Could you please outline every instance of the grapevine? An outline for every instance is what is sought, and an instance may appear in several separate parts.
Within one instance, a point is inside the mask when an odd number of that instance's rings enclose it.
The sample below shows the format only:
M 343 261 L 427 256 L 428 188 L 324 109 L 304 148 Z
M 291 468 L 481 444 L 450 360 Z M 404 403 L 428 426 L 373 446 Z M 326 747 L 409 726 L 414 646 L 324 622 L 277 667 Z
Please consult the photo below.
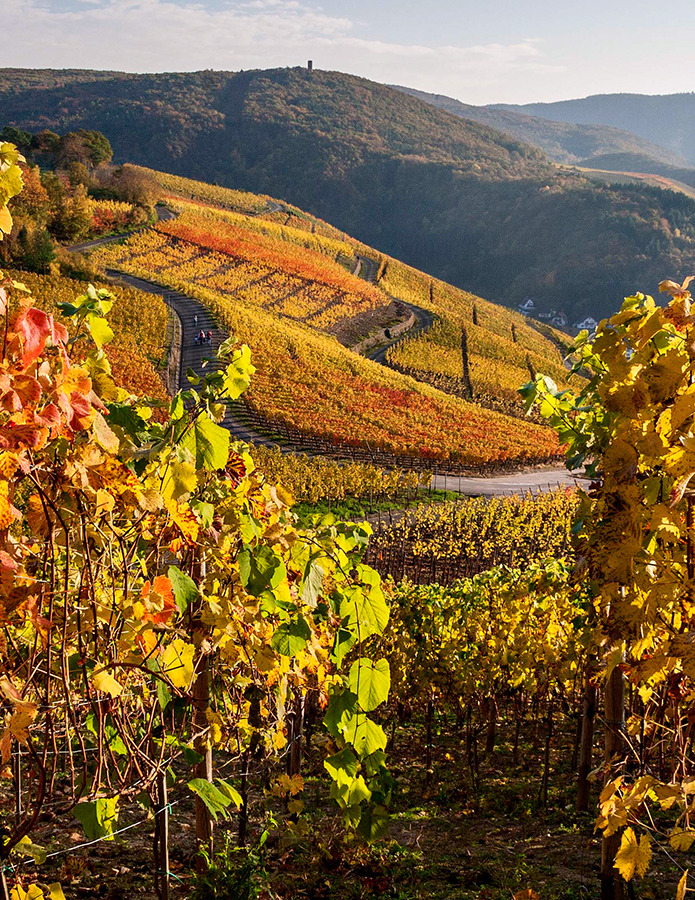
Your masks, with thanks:
M 193 768 L 186 787 L 198 797 L 198 842 L 204 848 L 212 841 L 213 819 L 235 807 L 246 816 L 246 788 L 233 779 L 213 778 L 213 751 L 223 752 L 246 771 L 249 760 L 276 762 L 289 742 L 289 711 L 305 697 L 324 710 L 334 746 L 325 768 L 334 781 L 332 793 L 349 825 L 371 841 L 386 827 L 385 735 L 372 716 L 389 691 L 388 665 L 368 657 L 365 641 L 382 633 L 390 615 L 378 575 L 360 561 L 369 536 L 369 526 L 331 522 L 311 530 L 297 528 L 283 490 L 265 481 L 243 445 L 233 445 L 219 422 L 225 403 L 245 391 L 254 373 L 248 347 L 229 341 L 218 350 L 218 369 L 172 399 L 164 423 L 150 419 L 147 400 L 122 391 L 112 377 L 107 348 L 113 334 L 107 318 L 116 299 L 110 291 L 89 286 L 85 293 L 61 304 L 71 329 L 34 305 L 23 283 L 2 276 L 0 296 L 4 326 L 0 424 L 0 616 L 5 632 L 0 699 L 4 728 L 0 742 L 3 766 L 30 761 L 33 776 L 14 817 L 3 811 L 2 861 L 46 854 L 30 840 L 47 802 L 80 819 L 89 839 L 109 838 L 118 827 L 118 806 L 143 793 L 156 809 L 159 778 L 175 761 Z M 70 355 L 84 346 L 79 365 Z

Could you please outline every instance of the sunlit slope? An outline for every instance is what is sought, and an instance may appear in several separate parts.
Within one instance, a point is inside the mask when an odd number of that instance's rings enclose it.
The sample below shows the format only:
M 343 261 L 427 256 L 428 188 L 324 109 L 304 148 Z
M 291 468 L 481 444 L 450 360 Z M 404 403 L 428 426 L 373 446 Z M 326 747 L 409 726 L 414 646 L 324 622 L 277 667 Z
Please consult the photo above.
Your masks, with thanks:
M 455 460 L 467 463 L 534 460 L 552 457 L 557 448 L 555 437 L 545 428 L 467 402 L 357 355 L 338 341 L 359 321 L 363 332 L 391 312 L 394 302 L 391 293 L 351 274 L 361 250 L 358 244 L 325 224 L 274 200 L 213 188 L 205 199 L 205 187 L 158 175 L 176 217 L 118 243 L 98 248 L 93 257 L 101 265 L 145 277 L 180 290 L 206 303 L 221 323 L 250 345 L 257 370 L 246 403 L 268 423 L 281 423 L 294 431 L 344 445 L 381 448 L 399 455 Z M 301 221 L 297 228 L 288 215 Z M 529 380 L 527 370 L 519 381 Z M 510 313 L 499 309 L 502 319 Z
M 379 270 L 378 285 L 388 292 L 434 313 L 438 319 L 431 329 L 412 338 L 405 335 L 402 341 L 388 351 L 387 361 L 399 370 L 446 390 L 495 408 L 521 410 L 518 387 L 539 372 L 547 373 L 561 386 L 566 385 L 568 374 L 557 345 L 545 336 L 524 316 L 433 278 L 396 260 L 383 258 Z
M 567 376 L 557 344 L 545 337 L 521 314 L 491 303 L 386 256 L 344 234 L 329 224 L 290 205 L 272 198 L 224 188 L 144 169 L 158 180 L 170 202 L 184 214 L 187 207 L 182 198 L 198 201 L 197 214 L 218 223 L 231 224 L 338 259 L 351 270 L 357 253 L 376 261 L 378 287 L 391 296 L 433 312 L 439 321 L 426 333 L 413 338 L 405 335 L 400 345 L 389 352 L 388 361 L 395 367 L 444 390 L 500 406 L 519 407 L 517 388 L 537 371 L 547 372 L 561 385 Z M 185 214 L 170 228 L 176 230 L 186 218 Z M 326 328 L 318 318 L 310 324 Z M 382 295 L 376 305 L 386 302 Z
M 235 188 L 282 198 L 339 226 L 344 231 L 432 275 L 515 309 L 529 295 L 540 312 L 562 309 L 574 324 L 589 315 L 597 319 L 614 312 L 615 298 L 643 290 L 653 294 L 665 272 L 688 274 L 695 244 L 695 200 L 645 184 L 607 184 L 552 164 L 541 151 L 497 130 L 459 116 L 387 86 L 343 73 L 296 68 L 235 72 L 200 72 L 145 74 L 0 70 L 0 122 L 35 132 L 48 128 L 59 134 L 79 128 L 100 130 L 111 141 L 117 163 L 128 161 Z M 583 159 L 595 153 L 571 154 Z

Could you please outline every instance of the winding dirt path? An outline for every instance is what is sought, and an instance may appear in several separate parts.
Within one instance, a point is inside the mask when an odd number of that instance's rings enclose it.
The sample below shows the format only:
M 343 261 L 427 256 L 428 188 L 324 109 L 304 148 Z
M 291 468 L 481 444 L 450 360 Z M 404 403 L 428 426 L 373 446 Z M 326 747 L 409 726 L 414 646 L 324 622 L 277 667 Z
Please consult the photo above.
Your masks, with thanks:
M 199 375 L 203 370 L 203 359 L 210 359 L 210 367 L 217 365 L 214 358 L 217 348 L 228 336 L 218 326 L 208 309 L 203 303 L 188 295 L 153 282 L 115 269 L 106 269 L 109 280 L 120 282 L 144 292 L 159 295 L 178 317 L 181 325 L 181 348 L 179 372 L 179 387 L 186 389 L 190 386 L 185 373 L 190 370 Z M 438 489 L 452 491 L 471 496 L 496 496 L 519 492 L 540 492 L 576 484 L 577 479 L 563 467 L 547 467 L 542 469 L 495 476 L 435 475 L 434 486 Z M 277 441 L 260 434 L 244 422 L 235 409 L 233 404 L 229 404 L 223 424 L 236 440 L 267 446 L 279 446 L 283 452 L 302 452 L 302 447 L 284 446 Z M 411 310 L 419 323 L 407 332 L 411 335 L 429 328 L 437 318 L 432 313 L 414 305 L 399 301 Z M 122 239 L 129 234 L 112 235 L 76 245 L 68 249 L 79 252 Z M 378 268 L 377 263 L 367 257 L 360 256 L 359 277 L 374 282 Z M 372 351 L 367 357 L 385 366 L 386 351 L 400 339 L 397 339 Z M 195 345 L 195 337 L 201 329 L 212 332 L 212 345 Z M 176 214 L 162 206 L 157 206 L 156 211 L 161 220 L 172 219 Z

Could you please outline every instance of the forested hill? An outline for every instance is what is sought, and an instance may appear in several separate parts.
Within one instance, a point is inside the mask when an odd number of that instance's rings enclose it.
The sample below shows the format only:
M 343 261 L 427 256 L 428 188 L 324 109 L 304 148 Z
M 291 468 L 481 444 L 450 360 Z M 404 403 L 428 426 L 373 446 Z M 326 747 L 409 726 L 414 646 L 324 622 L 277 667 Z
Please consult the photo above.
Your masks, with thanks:
M 678 154 L 628 131 L 605 124 L 579 123 L 561 121 L 528 114 L 513 108 L 490 106 L 474 106 L 444 95 L 429 93 L 406 87 L 396 86 L 399 90 L 461 117 L 490 126 L 542 150 L 554 161 L 562 163 L 580 163 L 588 166 L 593 158 L 620 154 L 625 160 L 628 156 L 646 158 L 665 165 L 680 168 L 687 165 L 686 159 Z
M 646 139 L 664 146 L 686 158 L 690 164 L 695 165 L 695 92 L 666 95 L 652 95 L 621 93 L 617 94 L 593 95 L 585 98 L 549 103 L 534 103 L 521 106 L 500 104 L 493 108 L 509 109 L 557 121 L 609 125 L 628 130 Z
M 0 70 L 0 124 L 61 132 L 82 128 L 97 129 L 107 135 L 118 158 L 226 185 L 279 196 L 325 218 L 359 238 L 430 273 L 496 301 L 516 305 L 531 295 L 538 310 L 563 308 L 573 321 L 610 312 L 619 296 L 641 289 L 653 292 L 662 277 L 687 274 L 695 245 L 695 202 L 685 196 L 642 186 L 594 184 L 579 174 L 557 170 L 539 150 L 478 123 L 468 121 L 394 89 L 345 74 L 298 69 L 240 72 L 211 72 L 150 75 L 111 73 Z
M 295 68 L 234 73 L 208 71 L 195 73 L 140 75 L 69 70 L 0 70 L 0 114 L 4 124 L 13 123 L 34 130 L 42 127 L 67 129 L 72 123 L 100 120 L 117 156 L 132 161 L 134 151 L 154 163 L 155 156 L 190 157 L 206 147 L 198 144 L 202 134 L 207 148 L 199 163 L 201 173 L 210 171 L 213 142 L 216 150 L 226 145 L 228 152 L 214 164 L 224 176 L 239 163 L 252 170 L 264 160 L 271 176 L 293 180 L 293 158 L 286 153 L 278 160 L 278 139 L 294 143 L 308 133 L 317 140 L 315 153 L 301 160 L 315 172 L 334 161 L 339 176 L 348 166 L 367 161 L 370 155 L 386 155 L 454 165 L 460 170 L 481 172 L 493 176 L 525 177 L 548 167 L 544 156 L 529 146 L 473 122 L 455 120 L 379 84 L 348 75 Z M 133 126 L 146 145 L 133 148 Z M 262 145 L 253 148 L 248 144 L 253 136 L 264 138 Z M 236 160 L 234 150 L 245 155 Z M 232 136 L 234 148 L 226 143 Z

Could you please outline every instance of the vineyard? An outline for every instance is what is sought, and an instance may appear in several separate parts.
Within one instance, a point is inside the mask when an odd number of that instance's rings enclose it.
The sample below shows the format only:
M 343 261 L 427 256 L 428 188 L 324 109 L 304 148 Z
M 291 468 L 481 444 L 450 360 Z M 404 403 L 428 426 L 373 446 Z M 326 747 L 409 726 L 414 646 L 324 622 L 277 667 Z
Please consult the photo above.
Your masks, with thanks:
M 519 395 L 545 427 L 476 406 L 359 356 L 316 327 L 205 283 L 196 261 L 209 254 L 231 266 L 275 266 L 288 278 L 321 273 L 326 291 L 347 284 L 364 304 L 378 294 L 391 264 L 382 260 L 375 288 L 311 247 L 181 204 L 179 217 L 97 251 L 104 265 L 144 270 L 202 300 L 230 334 L 183 389 L 168 397 L 158 374 L 169 349 L 169 317 L 162 299 L 132 290 L 16 271 L 0 273 L 3 352 L 0 379 L 0 900 L 69 900 L 73 897 L 280 900 L 408 898 L 415 900 L 625 900 L 634 896 L 683 900 L 695 886 L 692 875 L 695 583 L 695 322 L 687 283 L 663 282 L 664 307 L 640 293 L 573 347 L 574 370 L 557 383 L 533 363 L 556 353 L 535 330 L 509 318 L 511 338 L 533 362 Z M 542 446 L 588 476 L 582 488 L 539 495 L 443 500 L 432 495 L 432 473 L 442 461 L 525 460 Z M 228 406 L 243 400 L 260 415 L 346 446 L 364 441 L 419 460 L 417 468 L 351 463 L 235 443 L 222 424 Z M 18 151 L 0 144 L 0 235 L 12 228 L 11 200 L 22 188 Z M 350 498 L 376 502 L 370 521 L 343 520 L 318 508 Z M 470 327 L 490 335 L 505 327 L 505 313 L 473 299 Z M 440 347 L 457 314 L 454 301 L 431 332 Z M 302 250 L 282 269 L 289 246 Z M 318 512 L 297 514 L 297 500 Z M 382 499 L 406 508 L 381 510 Z
M 375 503 L 385 500 L 409 500 L 411 496 L 416 500 L 421 493 L 425 496 L 431 483 L 432 473 L 394 468 L 386 469 L 373 465 L 357 462 L 338 462 L 323 456 L 310 457 L 305 454 L 282 453 L 278 448 L 252 447 L 251 454 L 254 461 L 270 480 L 281 484 L 289 491 L 296 502 L 313 505 L 326 500 L 329 507 L 347 499 L 366 500 Z
M 227 210 L 249 216 L 257 216 L 259 231 L 267 227 L 260 222 L 280 224 L 290 227 L 286 240 L 298 241 L 297 230 L 303 231 L 332 238 L 340 242 L 346 240 L 346 236 L 332 225 L 285 202 L 281 203 L 267 196 L 231 189 L 138 166 L 131 167 L 156 180 L 168 198 L 178 202 L 183 198 L 199 202 L 216 210 Z M 283 233 L 275 228 L 268 233 Z
M 399 582 L 405 578 L 416 584 L 446 584 L 500 565 L 514 567 L 520 564 L 538 563 L 553 557 L 569 558 L 571 554 L 571 525 L 578 505 L 573 490 L 536 496 L 492 498 L 461 498 L 447 503 L 423 504 L 396 517 L 389 515 L 387 520 L 380 517 L 369 545 L 367 559 L 383 577 L 390 576 Z
M 267 221 L 267 198 L 258 198 L 255 206 L 247 196 L 214 188 L 211 194 L 199 183 L 161 176 L 163 188 L 186 196 L 167 194 L 167 201 L 177 216 L 120 243 L 99 247 L 91 256 L 97 264 L 152 280 L 188 294 L 209 307 L 219 323 L 248 344 L 259 361 L 256 377 L 243 402 L 260 433 L 284 435 L 283 442 L 301 446 L 308 438 L 322 442 L 331 456 L 353 447 L 391 454 L 397 466 L 412 458 L 473 466 L 545 461 L 557 455 L 557 442 L 550 430 L 519 418 L 512 419 L 426 384 L 357 356 L 340 346 L 340 340 L 349 344 L 394 319 L 394 302 L 390 293 L 350 273 L 363 247 L 337 236 Z M 507 312 L 488 304 L 492 326 L 501 330 Z M 555 346 L 527 328 L 540 348 L 557 358 Z M 481 326 L 482 333 L 490 335 L 489 346 L 494 347 L 497 333 Z M 527 370 L 516 380 L 519 384 L 530 377 Z M 212 196 L 221 206 L 208 205 Z
M 389 258 L 382 258 L 378 283 L 384 290 L 418 306 L 431 310 L 439 318 L 434 327 L 412 339 L 406 337 L 387 352 L 387 360 L 394 368 L 446 391 L 507 412 L 522 411 L 517 388 L 540 371 L 553 378 L 559 386 L 567 387 L 569 374 L 546 326 L 535 327 L 523 315 L 503 309 Z
M 177 220 L 160 224 L 157 230 L 148 230 L 131 239 L 125 249 L 106 247 L 98 251 L 97 260 L 108 267 L 120 267 L 138 275 L 160 278 L 182 290 L 192 285 L 202 285 L 225 297 L 232 297 L 239 303 L 271 310 L 279 316 L 314 325 L 321 330 L 331 332 L 340 322 L 389 304 L 383 294 L 367 283 L 353 277 L 338 263 L 320 258 L 313 247 L 307 252 L 300 246 L 244 228 L 217 215 L 209 216 L 195 208 L 183 209 Z M 328 248 L 332 257 L 336 258 L 347 245 Z M 327 239 L 320 239 L 322 248 Z

